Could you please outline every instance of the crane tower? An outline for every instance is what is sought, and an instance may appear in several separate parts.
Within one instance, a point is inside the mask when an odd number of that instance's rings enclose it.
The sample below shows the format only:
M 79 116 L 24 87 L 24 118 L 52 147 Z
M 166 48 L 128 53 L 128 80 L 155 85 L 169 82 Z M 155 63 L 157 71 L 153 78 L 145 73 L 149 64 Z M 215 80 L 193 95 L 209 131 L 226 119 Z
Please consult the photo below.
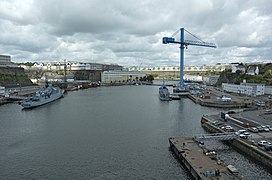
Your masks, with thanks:
M 187 31 L 183 28 L 180 28 L 180 41 L 176 41 L 175 38 L 171 37 L 163 37 L 162 39 L 162 43 L 165 44 L 173 43 L 176 44 L 180 44 L 180 79 L 179 86 L 177 86 L 177 91 L 184 91 L 185 89 L 183 76 L 184 74 L 183 69 L 184 71 L 184 49 L 186 46 L 186 50 L 189 45 L 200 46 L 216 48 L 216 45 L 213 43 L 211 43 L 205 42 L 193 35 L 193 36 L 199 40 L 200 41 L 197 41 L 185 40 L 184 35 L 184 31 L 185 31 L 192 35 L 191 33 Z

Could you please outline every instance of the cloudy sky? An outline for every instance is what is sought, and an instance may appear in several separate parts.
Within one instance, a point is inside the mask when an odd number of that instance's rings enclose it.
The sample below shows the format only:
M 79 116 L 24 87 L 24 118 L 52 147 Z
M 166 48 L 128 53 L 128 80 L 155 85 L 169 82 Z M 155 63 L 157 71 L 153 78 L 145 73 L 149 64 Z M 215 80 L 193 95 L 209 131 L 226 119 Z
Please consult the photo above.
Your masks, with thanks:
M 155 0 L 27 0 L 0 0 L 0 54 L 11 55 L 13 62 L 42 61 L 61 61 L 59 60 L 105 63 L 113 63 L 125 66 L 174 66 L 179 65 L 179 45 L 175 44 L 165 45 L 161 43 L 162 36 L 172 36 L 181 26 L 206 42 L 215 42 L 218 48 L 212 48 L 189 46 L 185 53 L 185 65 L 212 65 L 217 63 L 238 62 L 272 61 L 272 5 L 271 0 Z M 186 32 L 185 39 L 193 40 L 193 36 Z M 179 39 L 178 34 L 174 38 Z

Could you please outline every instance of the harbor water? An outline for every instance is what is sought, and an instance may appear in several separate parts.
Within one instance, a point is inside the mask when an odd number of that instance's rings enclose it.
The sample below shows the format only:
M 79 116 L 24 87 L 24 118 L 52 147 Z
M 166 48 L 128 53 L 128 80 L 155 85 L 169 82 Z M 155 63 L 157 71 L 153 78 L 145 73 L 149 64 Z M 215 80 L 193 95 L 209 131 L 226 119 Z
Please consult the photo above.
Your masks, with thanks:
M 158 86 L 117 86 L 115 87 L 103 87 L 70 92 L 63 98 L 47 105 L 30 110 L 24 110 L 17 104 L 8 104 L 0 106 L 0 179 L 130 179 L 190 179 L 188 174 L 169 150 L 168 137 L 189 136 L 205 133 L 200 124 L 201 115 L 220 111 L 219 109 L 198 106 L 186 97 L 176 101 L 166 102 L 160 101 L 158 95 Z M 266 169 L 221 143 L 215 143 L 224 161 L 235 166 L 246 179 L 271 179 L 272 177 Z

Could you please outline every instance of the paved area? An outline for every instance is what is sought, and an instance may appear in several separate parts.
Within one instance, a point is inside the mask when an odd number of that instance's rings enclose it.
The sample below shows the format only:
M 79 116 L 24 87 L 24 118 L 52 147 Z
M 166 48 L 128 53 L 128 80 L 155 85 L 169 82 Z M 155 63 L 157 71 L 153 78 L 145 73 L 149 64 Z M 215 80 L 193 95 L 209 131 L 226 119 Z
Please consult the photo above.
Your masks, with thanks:
M 246 111 L 230 115 L 236 118 L 243 119 L 251 121 L 258 123 L 260 124 L 258 125 L 270 125 L 272 128 L 272 113 L 270 114 L 264 113 L 267 111 L 265 110 L 255 110 L 251 111 Z
M 179 152 L 181 152 L 179 157 L 181 161 L 187 168 L 191 170 L 190 171 L 194 176 L 194 171 L 196 172 L 201 179 L 215 179 L 213 180 L 220 179 L 241 179 L 240 175 L 235 175 L 231 173 L 230 172 L 227 168 L 227 165 L 223 163 L 223 162 L 216 158 L 216 152 L 211 152 L 206 149 L 200 147 L 198 143 L 193 140 L 192 138 L 181 137 L 179 138 L 171 138 L 170 141 L 178 151 Z
M 264 114 L 265 111 L 263 110 L 256 110 L 252 111 L 248 111 L 240 112 L 234 114 L 230 114 L 230 116 L 236 119 L 239 119 L 239 121 L 249 122 L 251 121 L 260 125 L 270 125 L 272 128 L 272 114 Z M 248 139 L 245 139 L 245 140 L 254 145 L 265 152 L 271 154 L 272 156 L 272 151 L 267 151 L 262 147 L 258 146 L 257 143 L 261 140 L 265 140 L 271 143 L 272 143 L 272 131 L 268 131 L 270 132 L 260 132 L 256 133 L 250 132 L 250 133 L 252 137 Z M 226 121 L 223 119 L 218 115 L 213 115 L 208 117 L 210 118 L 208 119 L 212 119 L 212 121 L 216 120 L 226 124 L 232 126 L 235 132 L 242 129 L 247 130 L 249 129 L 240 125 L 242 124 L 237 124 L 235 121 L 229 120 Z

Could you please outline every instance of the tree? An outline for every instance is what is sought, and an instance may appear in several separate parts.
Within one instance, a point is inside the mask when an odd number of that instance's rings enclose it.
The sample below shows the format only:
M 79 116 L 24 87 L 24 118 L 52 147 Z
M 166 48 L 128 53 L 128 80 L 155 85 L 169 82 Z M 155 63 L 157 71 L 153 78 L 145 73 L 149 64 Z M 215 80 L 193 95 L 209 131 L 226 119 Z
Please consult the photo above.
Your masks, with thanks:
M 146 81 L 152 82 L 154 79 L 153 75 L 149 74 L 151 75 L 147 75 L 146 79 L 148 80 Z

